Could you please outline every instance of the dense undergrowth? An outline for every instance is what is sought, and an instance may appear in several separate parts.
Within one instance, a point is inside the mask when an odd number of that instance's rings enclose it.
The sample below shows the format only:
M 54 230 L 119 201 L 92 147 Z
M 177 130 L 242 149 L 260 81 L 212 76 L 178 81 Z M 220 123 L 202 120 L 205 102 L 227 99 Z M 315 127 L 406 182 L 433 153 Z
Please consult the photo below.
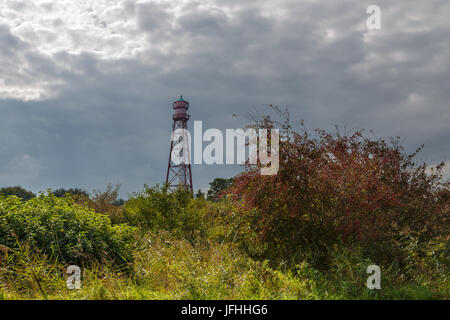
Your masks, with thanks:
M 32 203 L 22 203 L 15 197 L 1 198 L 1 220 L 10 222 L 2 224 L 2 239 L 0 269 L 0 297 L 6 299 L 380 299 L 446 299 L 450 297 L 448 271 L 448 239 L 436 239 L 424 253 L 417 252 L 414 243 L 409 244 L 411 252 L 409 265 L 403 268 L 396 262 L 382 265 L 382 290 L 367 290 L 365 283 L 367 278 L 366 267 L 375 262 L 366 257 L 360 246 L 336 245 L 329 249 L 329 264 L 326 270 L 320 270 L 314 266 L 314 259 L 307 258 L 295 264 L 287 261 L 275 264 L 269 260 L 257 258 L 246 250 L 252 235 L 242 236 L 249 226 L 239 217 L 238 208 L 230 201 L 225 200 L 216 203 L 200 199 L 191 199 L 183 192 L 168 193 L 163 189 L 155 187 L 136 195 L 123 209 L 123 220 L 130 219 L 129 224 L 136 224 L 135 228 L 122 225 L 112 225 L 107 217 L 77 205 L 70 196 L 58 199 L 43 197 L 34 199 Z M 69 290 L 66 286 L 66 269 L 68 265 L 82 263 L 82 290 Z M 49 206 L 54 210 L 52 219 L 33 216 L 33 210 L 25 209 Z M 179 201 L 177 210 L 186 211 L 179 215 L 164 209 L 167 204 L 171 206 Z M 74 220 L 80 212 L 87 217 L 65 225 L 62 221 L 69 217 Z M 91 227 L 82 236 L 76 224 L 84 224 Z M 149 214 L 158 222 L 144 223 Z M 5 238 L 7 225 L 13 232 Z M 79 238 L 71 236 L 75 231 L 80 233 Z M 70 249 L 80 244 L 79 251 Z M 126 262 L 116 257 L 127 256 Z M 142 210 L 136 210 L 137 202 Z M 17 224 L 23 227 L 13 229 Z M 59 233 L 59 226 L 64 232 Z M 12 211 L 16 217 L 11 218 Z M 111 254 L 115 249 L 117 254 Z
M 266 118 L 256 126 L 267 128 L 277 125 L 285 130 L 280 143 L 280 170 L 278 175 L 262 177 L 257 173 L 260 166 L 249 166 L 217 200 L 194 199 L 182 190 L 170 192 L 164 187 L 155 186 L 134 194 L 122 205 L 113 205 L 118 190 L 107 189 L 103 194 L 56 197 L 50 193 L 25 201 L 13 196 L 0 196 L 0 298 L 7 299 L 449 299 L 450 293 L 449 187 L 440 174 L 441 165 L 430 172 L 427 166 L 413 162 L 414 155 L 406 155 L 397 143 L 389 144 L 379 139 L 367 139 L 360 131 L 348 136 L 330 135 L 321 131 L 314 139 L 306 133 L 294 133 L 288 123 L 277 124 Z M 66 286 L 66 267 L 75 264 L 82 269 L 82 288 L 70 291 Z M 374 264 L 381 267 L 381 290 L 370 290 L 366 287 L 367 267 Z

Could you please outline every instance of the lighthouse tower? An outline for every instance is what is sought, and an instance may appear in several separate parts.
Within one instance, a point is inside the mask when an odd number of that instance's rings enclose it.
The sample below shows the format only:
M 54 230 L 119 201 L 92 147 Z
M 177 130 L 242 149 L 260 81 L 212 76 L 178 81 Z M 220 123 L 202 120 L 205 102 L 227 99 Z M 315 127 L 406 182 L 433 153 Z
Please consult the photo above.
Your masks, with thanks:
M 183 161 L 180 163 L 174 163 L 172 157 L 172 153 L 179 143 L 188 146 L 188 138 L 187 134 L 178 136 L 176 141 L 173 139 L 175 131 L 178 129 L 185 129 L 184 132 L 187 133 L 187 123 L 190 117 L 188 113 L 189 106 L 189 102 L 184 100 L 182 95 L 179 100 L 173 103 L 173 107 L 174 111 L 173 116 L 172 137 L 170 147 L 168 166 L 166 180 L 166 185 L 171 189 L 175 189 L 181 187 L 193 194 L 191 167 L 190 161 Z M 179 155 L 184 157 L 184 159 L 190 159 L 190 154 L 185 155 Z M 189 148 L 183 148 L 181 152 L 190 152 Z

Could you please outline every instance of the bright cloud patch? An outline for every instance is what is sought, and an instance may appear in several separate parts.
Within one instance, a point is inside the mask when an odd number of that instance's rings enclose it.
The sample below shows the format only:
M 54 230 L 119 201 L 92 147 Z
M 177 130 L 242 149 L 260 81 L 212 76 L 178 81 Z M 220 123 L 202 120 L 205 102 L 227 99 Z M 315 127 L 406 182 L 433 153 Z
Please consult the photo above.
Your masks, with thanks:
M 93 55 L 100 59 L 117 59 L 134 57 L 147 46 L 144 33 L 138 29 L 136 14 L 136 3 L 129 1 L 62 1 L 28 0 L 24 1 L 5 0 L 0 2 L 0 42 L 8 48 L 0 50 L 2 57 L 2 75 L 0 93 L 0 97 L 7 98 L 15 98 L 23 100 L 34 100 L 43 99 L 53 96 L 59 92 L 57 85 L 63 83 L 63 71 L 71 71 L 71 67 L 58 60 L 58 54 L 63 53 L 73 55 L 88 53 Z
M 79 53 L 85 51 L 97 53 L 100 57 L 111 58 L 129 57 L 146 45 L 137 29 L 133 2 L 107 1 L 84 1 L 80 0 L 74 1 L 53 1 L 39 0 L 15 1 L 3 0 L 0 22 L 9 26 L 12 34 L 32 45 L 34 49 L 43 54 L 51 54 L 61 51 L 72 53 Z

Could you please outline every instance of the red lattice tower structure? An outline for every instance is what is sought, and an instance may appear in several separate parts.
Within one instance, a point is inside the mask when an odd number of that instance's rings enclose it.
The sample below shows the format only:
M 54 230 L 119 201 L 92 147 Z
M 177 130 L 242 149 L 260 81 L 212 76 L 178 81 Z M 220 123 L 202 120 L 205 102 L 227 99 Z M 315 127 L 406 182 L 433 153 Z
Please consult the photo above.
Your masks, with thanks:
M 190 161 L 183 161 L 178 164 L 174 163 L 172 157 L 172 153 L 177 144 L 188 142 L 187 129 L 187 123 L 190 117 L 188 113 L 189 106 L 189 102 L 184 100 L 182 95 L 179 100 L 173 103 L 173 107 L 174 111 L 173 116 L 172 137 L 170 146 L 169 159 L 166 180 L 166 184 L 168 188 L 173 189 L 179 188 L 181 187 L 193 194 L 193 187 Z M 173 135 L 177 129 L 183 129 L 186 134 L 178 137 L 177 141 L 173 141 Z M 189 147 L 182 150 L 190 153 Z M 186 155 L 185 159 L 190 159 L 190 154 Z M 185 145 L 190 146 L 190 143 Z

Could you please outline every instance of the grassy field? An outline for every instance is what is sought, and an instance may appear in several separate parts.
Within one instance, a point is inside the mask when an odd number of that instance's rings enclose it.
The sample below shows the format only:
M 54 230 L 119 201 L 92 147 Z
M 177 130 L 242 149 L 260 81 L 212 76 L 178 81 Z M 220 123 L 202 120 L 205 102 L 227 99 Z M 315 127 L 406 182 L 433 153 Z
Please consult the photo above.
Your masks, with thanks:
M 224 211 L 232 210 L 229 204 L 198 200 L 191 200 L 181 205 L 188 210 L 178 216 L 185 222 L 169 221 L 171 217 L 155 214 L 155 208 L 160 206 L 159 213 L 169 213 L 173 210 L 183 211 L 181 207 L 165 208 L 161 205 L 174 200 L 158 190 L 145 195 L 147 201 L 143 203 L 143 198 L 135 198 L 142 214 L 153 214 L 152 226 L 141 224 L 145 219 L 140 215 L 141 225 L 133 227 L 131 238 L 114 230 L 104 231 L 112 225 L 107 217 L 96 217 L 101 215 L 75 203 L 71 198 L 40 197 L 27 204 L 14 197 L 1 198 L 2 238 L 1 256 L 0 271 L 0 298 L 5 299 L 448 299 L 450 295 L 449 273 L 447 267 L 439 264 L 439 248 L 446 242 L 440 242 L 430 254 L 419 259 L 420 267 L 416 264 L 402 268 L 395 264 L 381 266 L 382 273 L 381 290 L 369 290 L 366 286 L 366 267 L 374 262 L 367 259 L 359 248 L 338 246 L 330 249 L 330 259 L 326 269 L 320 270 L 306 259 L 296 264 L 286 262 L 276 265 L 268 260 L 251 258 L 242 245 L 239 235 L 235 234 L 239 229 L 223 217 Z M 66 283 L 68 276 L 66 269 L 69 264 L 78 264 L 81 268 L 81 289 L 68 290 Z M 71 232 L 76 229 L 78 224 L 83 224 L 83 230 L 91 230 L 84 240 L 79 237 L 71 238 Z M 110 253 L 110 249 L 131 253 L 121 263 Z M 123 247 L 111 241 L 107 247 L 100 243 L 121 236 L 128 242 Z M 133 214 L 137 215 L 135 203 L 129 203 L 128 218 Z M 85 241 L 76 251 L 67 249 L 80 241 Z M 5 234 L 7 226 L 13 234 L 9 239 Z M 192 222 L 188 229 L 180 229 L 181 225 L 189 226 L 188 220 Z M 62 221 L 60 233 L 54 228 Z M 72 218 L 72 223 L 62 220 Z M 82 219 L 88 215 L 88 223 Z M 47 240 L 42 237 L 50 234 Z M 153 206 L 151 211 L 146 205 Z
M 266 262 L 254 261 L 230 244 L 217 244 L 206 247 L 194 247 L 186 241 L 166 239 L 164 235 L 146 238 L 149 244 L 135 252 L 135 260 L 130 270 L 120 272 L 113 267 L 99 264 L 82 269 L 81 290 L 69 290 L 66 285 L 65 265 L 47 260 L 41 255 L 32 254 L 26 247 L 14 253 L 17 264 L 2 267 L 0 297 L 4 299 L 238 299 L 424 299 L 448 299 L 450 295 L 448 275 L 433 279 L 426 279 L 420 275 L 415 279 L 406 279 L 404 275 L 391 269 L 382 272 L 382 290 L 370 290 L 366 288 L 367 275 L 363 264 L 354 265 L 343 257 L 337 262 L 335 275 L 322 273 L 304 263 L 291 270 L 271 269 Z

